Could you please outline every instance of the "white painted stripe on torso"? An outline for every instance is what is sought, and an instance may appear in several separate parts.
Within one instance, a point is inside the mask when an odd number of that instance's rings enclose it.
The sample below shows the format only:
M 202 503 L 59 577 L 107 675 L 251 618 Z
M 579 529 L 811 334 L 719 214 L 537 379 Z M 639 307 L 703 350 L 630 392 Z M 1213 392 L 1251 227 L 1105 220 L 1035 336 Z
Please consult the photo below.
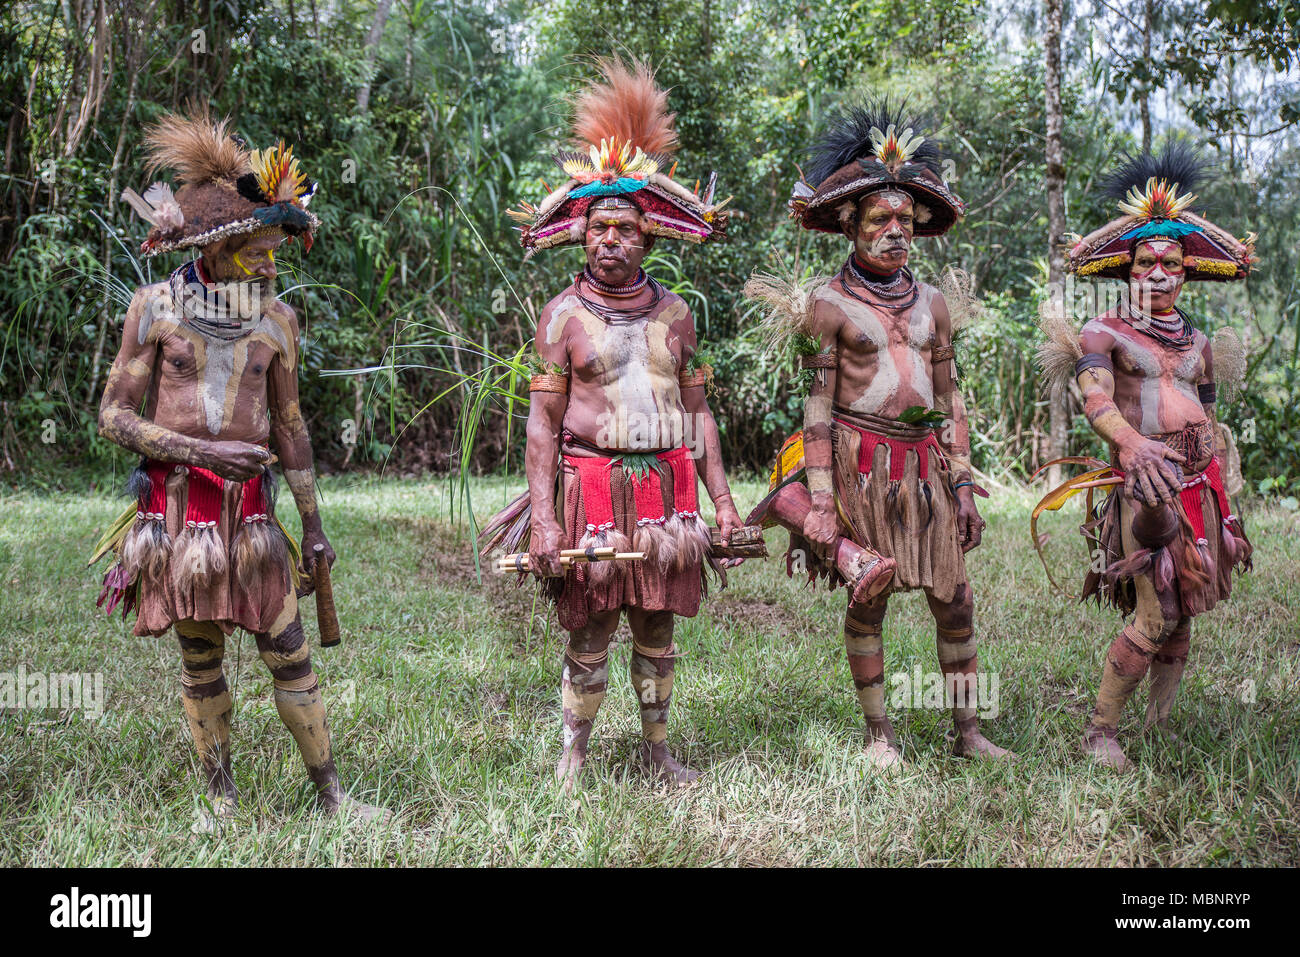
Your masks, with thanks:
M 834 299 L 856 329 L 864 335 L 877 349 L 877 367 L 875 375 L 866 391 L 849 405 L 850 410 L 874 414 L 884 407 L 897 393 L 900 382 L 900 374 L 889 351 L 889 341 L 888 334 L 877 314 L 865 304 L 849 298 L 837 290 L 828 287 L 824 294 Z
M 1158 358 L 1151 349 L 1142 343 L 1135 331 L 1103 325 L 1104 329 L 1112 335 L 1128 359 L 1142 374 L 1140 389 L 1140 403 L 1142 417 L 1139 429 L 1143 435 L 1152 435 L 1163 432 L 1159 411 L 1159 393 L 1162 368 Z
M 921 398 L 921 403 L 927 408 L 934 408 L 933 380 L 929 366 L 922 354 L 921 350 L 930 344 L 933 338 L 934 325 L 932 303 L 937 290 L 921 284 L 917 301 L 912 310 L 909 325 L 909 341 L 913 348 L 909 352 L 908 358 L 911 366 L 913 388 Z

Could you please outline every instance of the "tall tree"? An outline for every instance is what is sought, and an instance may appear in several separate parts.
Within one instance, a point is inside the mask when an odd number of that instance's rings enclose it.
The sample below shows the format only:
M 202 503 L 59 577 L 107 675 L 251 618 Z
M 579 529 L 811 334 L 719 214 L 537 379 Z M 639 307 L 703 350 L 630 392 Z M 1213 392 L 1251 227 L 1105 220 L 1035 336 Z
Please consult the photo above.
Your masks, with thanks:
M 1063 113 L 1061 95 L 1061 41 L 1064 0 L 1046 0 L 1046 23 L 1044 40 L 1045 62 L 1046 160 L 1045 177 L 1048 211 L 1048 296 L 1064 305 L 1065 297 L 1063 291 L 1064 265 L 1062 242 L 1065 226 L 1064 196 L 1065 188 L 1065 170 L 1063 136 Z M 1068 436 L 1068 392 L 1057 384 L 1050 393 L 1048 458 L 1065 456 Z M 1060 481 L 1060 468 L 1053 468 L 1048 480 L 1054 488 Z
M 378 0 L 372 24 L 365 45 L 365 54 L 367 66 L 367 77 L 358 91 L 356 103 L 358 114 L 364 114 L 368 109 L 375 63 L 379 44 L 382 39 L 385 26 L 391 10 L 393 0 Z

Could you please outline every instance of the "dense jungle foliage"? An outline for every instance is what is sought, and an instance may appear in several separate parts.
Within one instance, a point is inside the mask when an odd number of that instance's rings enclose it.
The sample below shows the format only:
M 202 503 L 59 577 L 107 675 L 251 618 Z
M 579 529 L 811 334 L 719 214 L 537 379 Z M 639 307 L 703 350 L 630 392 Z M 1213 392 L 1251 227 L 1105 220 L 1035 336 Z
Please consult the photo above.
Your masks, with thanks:
M 591 72 L 589 57 L 613 52 L 649 57 L 670 90 L 682 140 L 678 177 L 689 182 L 715 171 L 738 213 L 728 243 L 706 249 L 659 243 L 650 268 L 689 300 L 716 372 L 715 406 L 731 467 L 762 470 L 801 414 L 789 366 L 761 351 L 741 288 L 753 269 L 784 263 L 825 271 L 841 265 L 845 243 L 794 229 L 783 208 L 811 134 L 831 109 L 880 90 L 927 112 L 951 162 L 948 176 L 970 207 L 967 219 L 943 239 L 917 242 L 913 271 L 932 279 L 949 263 L 969 271 L 984 309 L 965 335 L 961 355 L 978 467 L 997 478 L 1024 478 L 1044 459 L 1048 412 L 1033 365 L 1037 315 L 1048 284 L 1045 194 L 1044 4 L 1027 0 L 686 0 L 524 3 L 519 0 L 34 0 L 0 9 L 0 118 L 6 130 L 0 184 L 0 412 L 0 474 L 17 483 L 76 464 L 99 469 L 126 458 L 95 434 L 95 411 L 132 289 L 180 264 L 137 258 L 145 227 L 118 198 L 123 187 L 146 187 L 140 143 L 144 124 L 191 98 L 209 99 L 257 147 L 286 138 L 322 187 L 313 207 L 325 223 L 309 256 L 287 252 L 281 288 L 305 321 L 302 393 L 322 469 L 394 467 L 403 471 L 518 467 L 523 411 L 486 386 L 502 367 L 483 356 L 515 357 L 529 342 L 538 310 L 582 264 L 574 249 L 524 260 L 505 208 L 540 198 L 558 173 L 549 157 L 565 136 L 564 94 Z M 1221 409 L 1238 436 L 1249 486 L 1291 504 L 1300 484 L 1300 444 L 1293 423 L 1300 370 L 1299 215 L 1295 6 L 1231 2 L 1120 4 L 1079 0 L 1065 5 L 1062 94 L 1068 229 L 1086 233 L 1111 214 L 1097 184 L 1118 153 L 1172 136 L 1190 136 L 1218 165 L 1202 201 L 1236 234 L 1258 233 L 1259 269 L 1248 283 L 1192 285 L 1181 302 L 1207 326 L 1233 325 L 1249 347 L 1249 374 L 1241 399 Z M 1099 451 L 1075 403 L 1071 452 Z M 465 402 L 483 402 L 463 449 Z

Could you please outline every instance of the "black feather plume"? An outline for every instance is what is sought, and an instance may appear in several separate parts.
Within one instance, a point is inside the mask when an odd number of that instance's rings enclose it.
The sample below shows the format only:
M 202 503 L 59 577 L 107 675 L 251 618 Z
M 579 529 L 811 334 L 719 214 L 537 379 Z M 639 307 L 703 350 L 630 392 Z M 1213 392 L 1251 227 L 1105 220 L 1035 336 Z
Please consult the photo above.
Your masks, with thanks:
M 236 181 L 236 189 L 243 198 L 253 203 L 263 203 L 267 201 L 257 180 L 256 174 L 250 172 L 239 177 Z
M 1186 140 L 1171 140 L 1157 153 L 1137 153 L 1124 156 L 1118 168 L 1106 178 L 1102 185 L 1103 192 L 1110 199 L 1123 200 L 1133 186 L 1143 191 L 1147 182 L 1152 177 L 1178 185 L 1180 195 L 1195 192 L 1198 186 L 1207 179 L 1210 169 L 1209 164 L 1195 146 Z
M 832 174 L 855 160 L 873 155 L 874 149 L 869 132 L 874 126 L 884 133 L 892 123 L 899 133 L 910 128 L 914 133 L 925 137 L 925 141 L 915 152 L 910 161 L 926 167 L 937 176 L 941 176 L 940 151 L 927 135 L 922 118 L 908 113 L 904 102 L 893 106 L 886 97 L 860 105 L 850 107 L 833 115 L 808 152 L 809 162 L 805 180 L 815 188 Z
M 148 459 L 142 459 L 140 464 L 129 473 L 124 489 L 124 496 L 142 503 L 147 501 L 152 489 L 152 482 L 145 468 Z
M 278 484 L 275 472 L 271 470 L 269 466 L 264 466 L 262 474 L 264 500 L 267 506 L 268 513 L 273 515 L 275 512 L 275 507 L 278 490 Z

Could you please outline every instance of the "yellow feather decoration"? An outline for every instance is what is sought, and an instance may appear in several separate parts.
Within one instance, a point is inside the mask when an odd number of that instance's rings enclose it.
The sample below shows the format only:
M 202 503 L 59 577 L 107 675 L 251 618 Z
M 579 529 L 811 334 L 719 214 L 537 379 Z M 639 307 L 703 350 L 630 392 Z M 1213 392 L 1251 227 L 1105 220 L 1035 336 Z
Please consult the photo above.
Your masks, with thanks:
M 299 172 L 297 159 L 293 155 L 292 147 L 287 147 L 281 140 L 276 147 L 263 150 L 253 150 L 250 156 L 251 165 L 259 187 L 269 203 L 296 201 L 306 190 L 306 176 Z
M 1119 209 L 1126 214 L 1149 219 L 1174 219 L 1186 211 L 1196 199 L 1196 194 L 1178 195 L 1179 183 L 1170 184 L 1167 180 L 1150 177 L 1146 183 L 1145 190 L 1141 191 L 1135 186 L 1130 189 L 1125 199 L 1118 204 Z

